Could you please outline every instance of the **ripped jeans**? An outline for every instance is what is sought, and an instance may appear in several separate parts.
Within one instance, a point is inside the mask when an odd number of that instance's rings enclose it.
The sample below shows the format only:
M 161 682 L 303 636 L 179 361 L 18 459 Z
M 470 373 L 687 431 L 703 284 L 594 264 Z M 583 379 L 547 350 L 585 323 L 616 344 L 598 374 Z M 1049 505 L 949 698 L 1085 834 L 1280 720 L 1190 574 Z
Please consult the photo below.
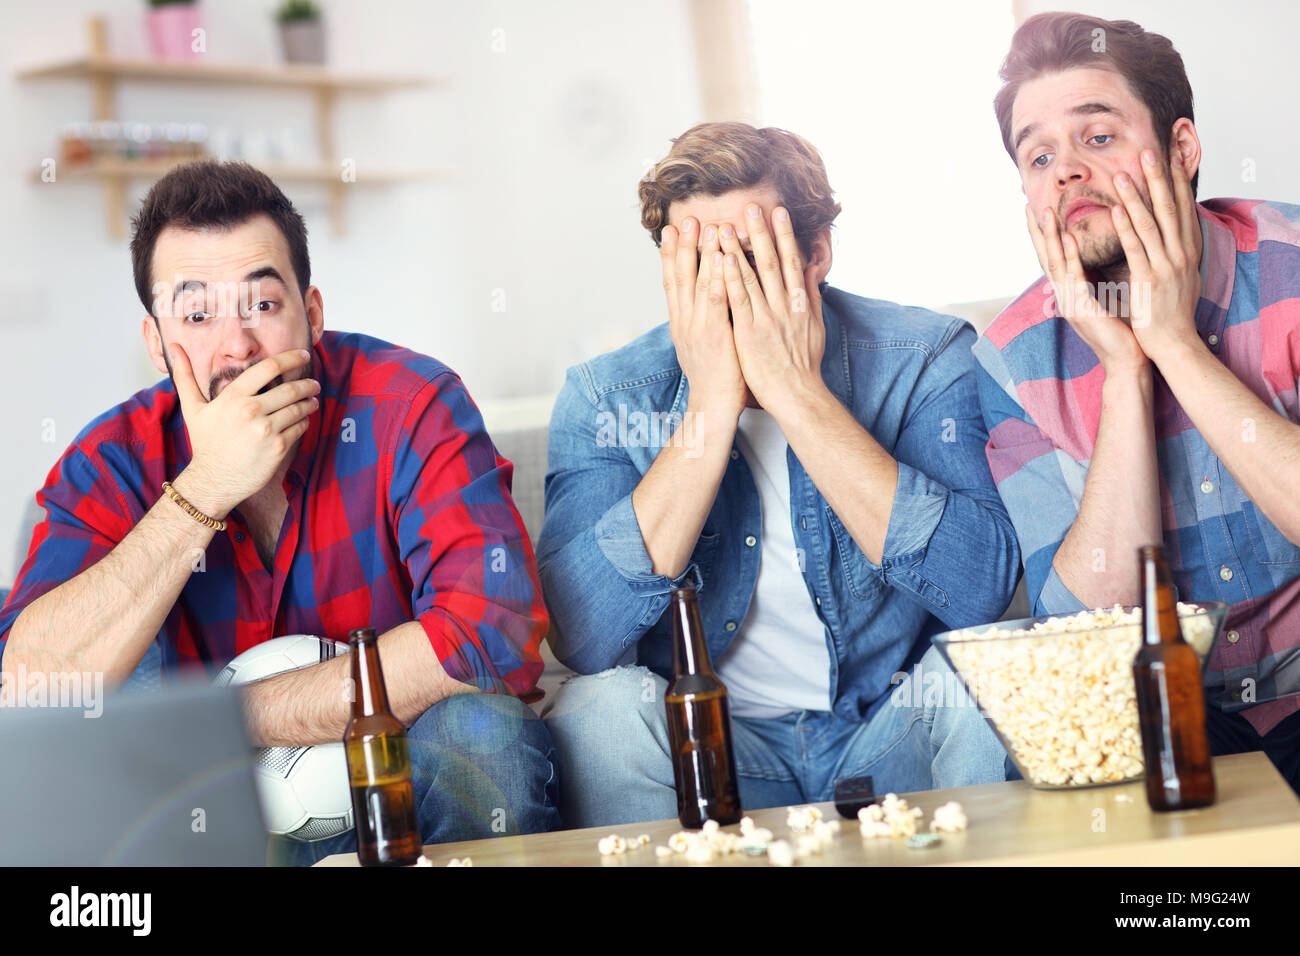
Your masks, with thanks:
M 917 791 L 1005 781 L 1012 764 L 978 708 L 933 647 L 864 721 L 847 720 L 827 711 L 796 711 L 775 719 L 731 718 L 741 802 L 745 810 L 831 800 L 836 779 L 872 775 L 876 793 Z M 556 748 L 562 817 L 567 827 L 609 826 L 677 817 L 677 807 L 664 703 L 667 681 L 643 667 L 619 667 L 597 674 L 572 678 L 562 686 L 544 716 Z

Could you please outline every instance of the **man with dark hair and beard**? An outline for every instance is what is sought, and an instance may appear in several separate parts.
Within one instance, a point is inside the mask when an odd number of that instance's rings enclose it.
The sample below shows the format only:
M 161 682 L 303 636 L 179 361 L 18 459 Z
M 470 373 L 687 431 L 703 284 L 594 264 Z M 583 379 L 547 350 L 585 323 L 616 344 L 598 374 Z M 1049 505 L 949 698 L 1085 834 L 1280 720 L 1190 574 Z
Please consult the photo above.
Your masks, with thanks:
M 306 634 L 341 641 L 356 627 L 376 630 L 392 712 L 407 726 L 421 840 L 430 843 L 550 829 L 558 823 L 551 742 L 543 723 L 517 697 L 531 693 L 543 668 L 538 647 L 548 625 L 532 550 L 510 494 L 512 465 L 499 457 L 460 378 L 436 360 L 364 335 L 324 331 L 323 299 L 311 278 L 303 219 L 269 177 L 244 164 L 205 162 L 178 167 L 153 186 L 135 219 L 131 249 L 146 349 L 164 379 L 101 416 L 83 430 L 52 470 L 37 499 L 47 512 L 0 618 L 0 667 L 4 673 L 98 672 L 109 685 L 151 683 L 180 674 L 215 674 L 237 655 L 276 636 Z M 256 746 L 302 746 L 341 741 L 350 713 L 350 660 L 340 657 L 244 687 L 244 710 Z M 356 849 L 350 833 L 288 848 L 284 862 L 310 863 L 324 855 Z
M 994 321 L 974 349 L 991 468 L 1020 539 L 1028 592 L 1035 615 L 1139 601 L 1137 553 L 1140 545 L 1163 542 L 1181 599 L 1230 603 L 1225 635 L 1204 665 L 1209 737 L 1215 754 L 1263 750 L 1300 792 L 1300 503 L 1292 488 L 1300 454 L 1300 349 L 1300 206 L 1254 200 L 1194 199 L 1202 154 L 1183 62 L 1168 39 L 1131 23 L 1054 12 L 1033 17 L 1019 27 L 1001 71 L 1004 84 L 994 103 L 1004 142 L 1022 177 L 1028 230 L 1045 274 Z

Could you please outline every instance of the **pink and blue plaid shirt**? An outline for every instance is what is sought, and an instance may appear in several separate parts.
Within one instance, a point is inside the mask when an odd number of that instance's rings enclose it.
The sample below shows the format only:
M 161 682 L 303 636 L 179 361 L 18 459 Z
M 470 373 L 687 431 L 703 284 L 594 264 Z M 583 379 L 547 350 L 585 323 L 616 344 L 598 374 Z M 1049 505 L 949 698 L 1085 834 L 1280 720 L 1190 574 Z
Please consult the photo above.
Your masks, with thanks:
M 360 334 L 325 332 L 313 353 L 310 375 L 321 382 L 320 402 L 283 484 L 288 506 L 271 571 L 263 565 L 248 527 L 236 508 L 200 558 L 141 666 L 156 670 L 141 681 L 199 667 L 213 675 L 238 654 L 275 636 L 303 633 L 345 641 L 350 629 L 371 626 L 379 633 L 418 619 L 449 676 L 487 691 L 529 695 L 543 668 L 538 648 L 548 625 L 532 548 L 510 494 L 512 464 L 498 455 L 462 382 L 451 370 L 430 358 Z M 166 379 L 91 422 L 56 464 L 37 498 L 48 514 L 36 528 L 27 558 L 0 616 L 0 655 L 18 614 L 37 598 L 92 566 L 116 546 L 159 499 L 163 480 L 174 479 L 191 459 L 188 435 L 173 384 Z
M 1155 381 L 1155 422 L 1165 547 L 1181 601 L 1226 601 L 1231 607 L 1225 630 L 1205 668 L 1206 694 L 1225 711 L 1240 711 L 1260 735 L 1300 708 L 1300 551 L 1251 502 L 1181 408 L 1157 370 Z M 1094 353 L 1060 315 L 1047 279 L 1036 282 L 995 320 L 974 348 L 980 399 L 989 435 L 986 457 L 1021 542 L 1029 598 L 1035 615 L 1083 609 L 1052 568 L 1052 560 L 1078 513 L 1098 428 L 1104 372 Z M 1198 205 L 1203 234 L 1202 290 L 1195 321 L 1198 332 L 1212 352 L 1261 400 L 1292 423 L 1300 423 L 1300 205 L 1218 198 Z

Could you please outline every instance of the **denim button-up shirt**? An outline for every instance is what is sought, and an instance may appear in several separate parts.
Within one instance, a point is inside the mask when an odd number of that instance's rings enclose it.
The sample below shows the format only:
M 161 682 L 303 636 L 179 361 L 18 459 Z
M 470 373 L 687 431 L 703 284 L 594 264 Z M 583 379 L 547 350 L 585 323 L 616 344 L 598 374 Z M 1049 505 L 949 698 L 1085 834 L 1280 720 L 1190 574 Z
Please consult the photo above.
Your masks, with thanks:
M 855 296 L 827 286 L 822 300 L 827 342 L 820 372 L 829 390 L 898 462 L 897 486 L 880 564 L 869 560 L 816 487 L 791 449 L 787 449 L 790 488 L 789 517 L 809 598 L 825 626 L 831 671 L 829 708 L 844 718 L 862 719 L 885 699 L 893 677 L 920 657 L 934 632 L 997 620 L 1009 603 L 1018 581 L 1021 559 L 1014 531 L 990 474 L 970 352 L 976 333 L 961 319 Z M 665 323 L 618 350 L 570 369 L 551 418 L 545 519 L 536 550 L 558 659 L 581 674 L 636 661 L 667 677 L 671 672 L 670 592 L 685 583 L 697 586 L 709 653 L 716 662 L 742 630 L 757 580 L 763 529 L 759 494 L 750 467 L 734 443 L 723 479 L 687 568 L 674 580 L 654 572 L 632 505 L 631 495 L 665 443 L 693 441 L 692 423 L 684 418 L 689 390 Z

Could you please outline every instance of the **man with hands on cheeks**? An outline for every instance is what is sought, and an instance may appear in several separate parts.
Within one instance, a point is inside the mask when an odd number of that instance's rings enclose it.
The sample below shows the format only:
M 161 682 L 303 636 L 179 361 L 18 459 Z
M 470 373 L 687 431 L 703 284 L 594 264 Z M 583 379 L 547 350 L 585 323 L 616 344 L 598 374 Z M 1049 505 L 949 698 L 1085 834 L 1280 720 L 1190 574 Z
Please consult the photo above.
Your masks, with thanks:
M 132 256 L 146 348 L 165 379 L 96 419 L 72 442 L 37 497 L 47 511 L 0 618 L 0 665 L 5 672 L 100 671 L 110 685 L 150 686 L 178 674 L 215 674 L 238 654 L 273 637 L 304 633 L 344 642 L 353 627 L 375 628 L 392 710 L 407 727 L 421 837 L 427 843 L 548 829 L 558 823 L 550 738 L 541 722 L 516 696 L 531 693 L 542 668 L 538 647 L 548 624 L 531 549 L 510 495 L 511 464 L 498 456 L 459 377 L 435 360 L 360 334 L 325 331 L 321 291 L 311 284 L 305 225 L 299 213 L 269 178 L 245 164 L 208 162 L 179 166 L 152 187 L 133 223 Z M 340 741 L 351 712 L 350 659 L 342 656 L 241 688 L 250 736 L 256 746 L 299 746 Z M 314 844 L 275 841 L 273 861 L 303 863 L 356 848 L 352 831 Z
M 1028 230 L 1045 275 L 996 318 L 975 347 L 990 466 L 1021 540 L 1029 599 L 1036 614 L 1139 602 L 1137 549 L 1163 541 L 1181 601 L 1224 601 L 1231 605 L 1225 634 L 1204 666 L 1211 748 L 1218 754 L 1263 749 L 1300 793 L 1300 511 L 1292 487 L 1300 460 L 1299 355 L 1289 345 L 1300 332 L 1300 207 L 1232 198 L 1194 201 L 1202 148 L 1193 122 L 1191 90 L 1179 56 L 1168 39 L 1129 23 L 1054 12 L 1031 18 L 1015 33 L 995 105 L 1005 144 L 1023 179 Z
M 539 567 L 552 617 L 556 657 L 583 675 L 564 683 L 546 716 L 560 762 L 562 815 L 570 827 L 670 818 L 677 813 L 663 701 L 671 661 L 670 592 L 684 584 L 697 587 L 710 656 L 729 693 L 742 804 L 750 808 L 829 799 L 836 778 L 872 774 L 878 788 L 904 791 L 1005 780 L 1006 754 L 927 639 L 937 631 L 994 620 L 1005 610 L 1017 583 L 1020 563 L 1014 535 L 987 468 L 969 356 L 975 333 L 961 320 L 848 294 L 824 284 L 831 265 L 830 225 L 839 211 L 816 150 L 788 131 L 714 122 L 688 129 L 640 186 L 643 224 L 659 246 L 669 321 L 623 348 L 571 369 L 552 416 L 545 520 L 538 544 Z M 613 421 L 672 424 L 612 433 Z

